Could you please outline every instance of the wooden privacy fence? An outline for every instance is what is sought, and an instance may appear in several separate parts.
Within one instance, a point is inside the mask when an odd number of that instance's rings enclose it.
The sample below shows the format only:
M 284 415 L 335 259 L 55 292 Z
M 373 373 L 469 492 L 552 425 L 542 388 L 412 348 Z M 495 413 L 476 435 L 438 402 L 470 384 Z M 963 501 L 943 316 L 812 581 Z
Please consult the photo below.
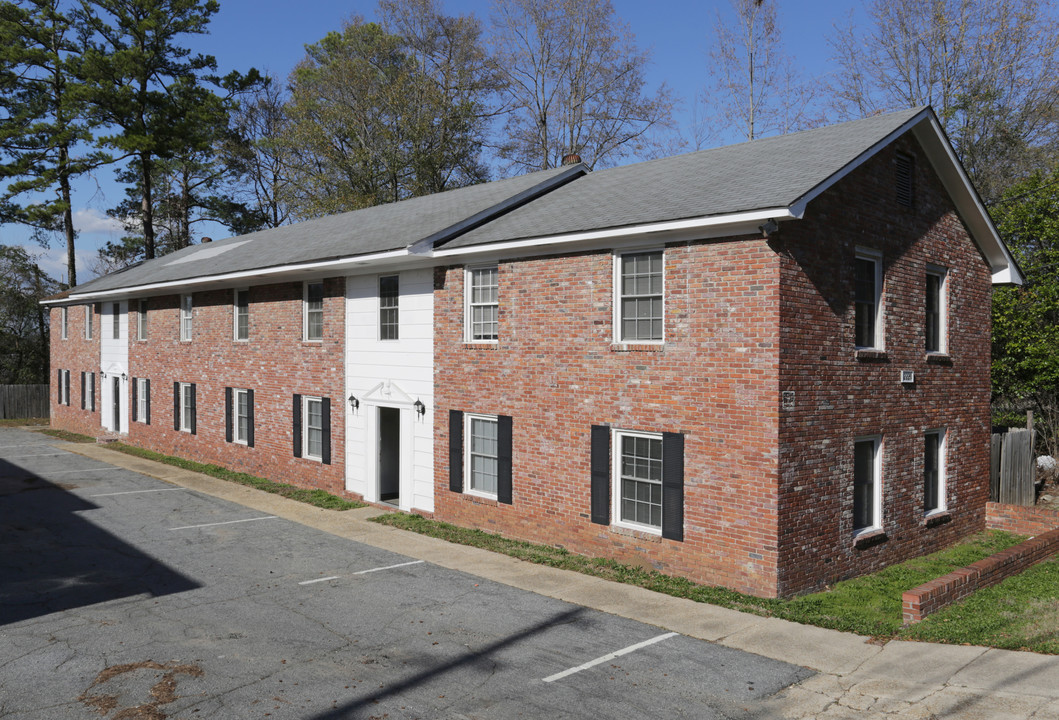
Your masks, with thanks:
M 33 418 L 44 418 L 49 417 L 49 385 L 43 384 L 41 385 L 0 385 L 0 419 Z
M 1005 504 L 1031 506 L 1035 504 L 1035 480 L 1034 431 L 1027 429 L 1014 429 L 1004 433 L 992 434 L 991 445 L 991 500 Z

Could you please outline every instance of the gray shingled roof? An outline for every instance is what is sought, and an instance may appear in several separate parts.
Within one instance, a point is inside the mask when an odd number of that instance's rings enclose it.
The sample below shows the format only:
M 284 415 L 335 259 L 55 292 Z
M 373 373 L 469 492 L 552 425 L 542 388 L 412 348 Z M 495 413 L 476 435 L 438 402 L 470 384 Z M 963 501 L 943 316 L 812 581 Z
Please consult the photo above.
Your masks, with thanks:
M 75 288 L 72 293 L 97 292 L 164 282 L 197 279 L 217 275 L 398 250 L 459 224 L 468 218 L 498 205 L 570 171 L 570 168 L 558 168 L 502 180 L 344 213 L 186 248 L 174 253 L 93 280 Z
M 584 174 L 569 182 L 564 180 L 579 169 L 560 168 L 336 215 L 192 247 L 89 282 L 72 290 L 77 295 L 250 271 L 405 249 L 418 242 L 441 239 L 436 247 L 446 249 L 766 209 L 790 207 L 924 110 L 917 108 L 811 130 Z M 459 225 L 479 213 L 497 215 L 465 232 Z M 515 198 L 543 192 L 539 197 L 502 213 Z
M 445 244 L 445 249 L 605 229 L 790 206 L 925 109 L 916 108 L 796 133 L 593 172 L 562 188 Z

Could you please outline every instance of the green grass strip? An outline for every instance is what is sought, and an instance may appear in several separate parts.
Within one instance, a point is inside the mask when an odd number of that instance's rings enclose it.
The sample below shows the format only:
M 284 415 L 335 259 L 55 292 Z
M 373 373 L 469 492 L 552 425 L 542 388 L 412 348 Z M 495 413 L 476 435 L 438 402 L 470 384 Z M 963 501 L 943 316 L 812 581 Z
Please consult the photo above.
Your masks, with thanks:
M 375 517 L 371 521 L 457 543 L 489 550 L 527 561 L 634 585 L 670 595 L 759 615 L 780 618 L 800 623 L 882 638 L 903 637 L 916 638 L 911 629 L 902 628 L 901 593 L 1020 542 L 1024 538 L 1008 533 L 993 531 L 978 534 L 950 548 L 887 568 L 871 575 L 840 582 L 827 591 L 786 599 L 761 598 L 722 588 L 697 584 L 685 579 L 607 559 L 579 555 L 560 548 L 512 539 L 479 530 L 469 529 L 409 514 L 393 513 Z M 965 642 L 961 636 L 954 635 L 946 642 Z
M 234 471 L 217 465 L 200 463 L 159 453 L 118 442 L 114 442 L 103 446 L 116 451 L 211 476 L 223 480 L 251 487 L 321 508 L 342 511 L 365 507 L 364 503 L 343 499 L 320 489 L 310 489 L 300 488 L 289 484 L 276 482 L 248 474 Z
M 14 419 L 0 419 L 0 427 L 11 427 L 34 426 L 47 426 L 50 421 L 48 418 L 18 418 Z
M 95 443 L 97 440 L 93 437 L 60 429 L 47 428 L 43 428 L 37 431 L 37 432 L 69 442 L 86 444 L 89 443 Z

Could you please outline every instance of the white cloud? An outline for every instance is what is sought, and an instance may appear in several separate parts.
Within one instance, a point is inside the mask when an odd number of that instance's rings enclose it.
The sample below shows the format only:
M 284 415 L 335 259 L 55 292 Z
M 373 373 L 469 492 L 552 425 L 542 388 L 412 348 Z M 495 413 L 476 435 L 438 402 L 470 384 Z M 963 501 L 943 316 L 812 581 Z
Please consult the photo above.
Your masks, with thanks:
M 64 282 L 68 280 L 67 255 L 66 250 L 55 247 L 48 249 L 42 248 L 38 245 L 26 245 L 15 243 L 23 248 L 34 260 L 45 274 L 57 280 Z M 78 283 L 82 284 L 95 277 L 95 273 L 91 271 L 96 261 L 95 251 L 87 249 L 77 249 L 76 253 L 77 261 Z
M 93 208 L 82 208 L 73 213 L 74 226 L 80 233 L 91 233 L 100 232 L 119 233 L 124 231 L 122 223 L 118 220 L 101 213 Z

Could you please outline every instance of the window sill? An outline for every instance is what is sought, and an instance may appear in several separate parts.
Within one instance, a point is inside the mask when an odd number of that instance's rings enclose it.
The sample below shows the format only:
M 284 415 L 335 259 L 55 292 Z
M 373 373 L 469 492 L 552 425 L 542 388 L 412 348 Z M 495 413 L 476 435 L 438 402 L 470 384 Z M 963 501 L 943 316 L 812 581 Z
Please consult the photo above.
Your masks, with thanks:
M 609 348 L 613 352 L 664 352 L 665 347 L 664 343 L 612 343 Z
M 463 341 L 463 349 L 474 350 L 498 350 L 499 345 L 498 341 L 484 342 L 477 342 Z
M 653 531 L 612 524 L 609 529 L 615 534 L 635 538 L 642 541 L 656 543 L 660 544 L 662 540 L 661 531 Z
M 499 507 L 500 504 L 496 498 L 478 494 L 469 490 L 458 494 L 467 500 L 466 501 L 476 505 L 480 505 L 490 507 Z
M 858 550 L 866 549 L 882 543 L 888 540 L 888 537 L 882 529 L 865 531 L 854 537 L 854 548 Z
M 931 528 L 946 524 L 952 521 L 952 515 L 947 511 L 938 511 L 924 517 L 923 522 L 924 527 Z
M 946 366 L 953 366 L 953 361 L 951 356 L 946 353 L 928 353 L 925 358 L 927 363 Z
M 855 350 L 855 356 L 858 361 L 865 362 L 889 362 L 888 355 L 885 350 L 865 348 Z

